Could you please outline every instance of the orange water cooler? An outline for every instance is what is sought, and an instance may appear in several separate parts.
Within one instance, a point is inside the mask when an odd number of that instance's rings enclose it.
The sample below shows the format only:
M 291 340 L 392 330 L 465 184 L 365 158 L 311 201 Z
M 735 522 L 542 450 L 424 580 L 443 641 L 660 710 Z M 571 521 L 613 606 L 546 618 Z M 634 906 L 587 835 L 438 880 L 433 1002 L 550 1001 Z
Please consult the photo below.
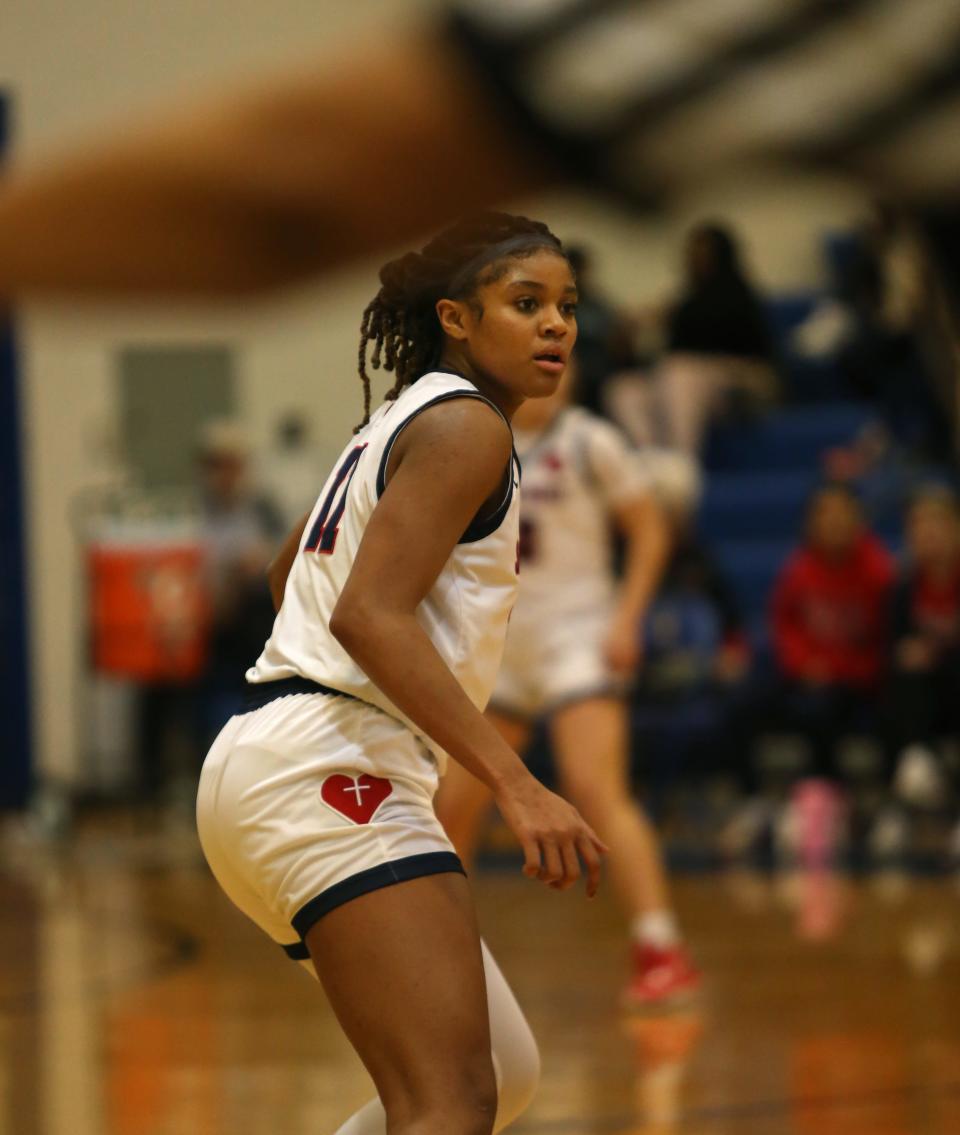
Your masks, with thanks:
M 144 682 L 189 682 L 201 675 L 207 656 L 211 607 L 203 546 L 196 534 L 181 526 L 118 524 L 103 528 L 87 542 L 92 666 L 98 673 Z

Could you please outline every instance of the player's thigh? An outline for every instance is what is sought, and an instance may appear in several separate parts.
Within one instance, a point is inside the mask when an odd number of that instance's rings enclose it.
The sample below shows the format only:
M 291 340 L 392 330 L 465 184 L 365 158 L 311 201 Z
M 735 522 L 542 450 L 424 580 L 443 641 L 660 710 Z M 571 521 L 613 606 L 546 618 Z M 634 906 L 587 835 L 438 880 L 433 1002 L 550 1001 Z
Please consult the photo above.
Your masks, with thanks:
M 330 911 L 308 931 L 305 940 L 336 1017 L 371 1075 L 389 1115 L 421 1111 L 495 1109 L 496 1093 L 482 955 L 472 898 L 465 877 L 454 872 L 417 878 L 365 894 Z
M 551 739 L 557 773 L 564 791 L 578 807 L 583 803 L 608 803 L 629 794 L 629 742 L 627 709 L 624 699 L 614 696 L 599 696 L 576 701 L 560 707 L 553 712 L 550 721 Z

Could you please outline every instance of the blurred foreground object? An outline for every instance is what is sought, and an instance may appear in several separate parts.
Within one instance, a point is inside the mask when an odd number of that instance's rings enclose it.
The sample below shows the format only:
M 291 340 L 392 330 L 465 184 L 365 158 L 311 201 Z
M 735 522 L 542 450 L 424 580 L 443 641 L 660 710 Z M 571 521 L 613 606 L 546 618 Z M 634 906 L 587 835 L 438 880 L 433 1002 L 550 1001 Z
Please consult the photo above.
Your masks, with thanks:
M 442 11 L 435 25 L 391 36 L 386 47 L 358 46 L 327 66 L 309 62 L 210 103 L 190 106 L 12 177 L 0 195 L 0 296 L 36 291 L 242 295 L 281 287 L 505 197 L 572 180 L 644 207 L 747 164 L 805 165 L 849 172 L 891 195 L 955 209 L 958 176 L 954 144 L 960 119 L 960 0 L 691 0 L 681 5 L 641 5 L 628 0 L 461 0 Z

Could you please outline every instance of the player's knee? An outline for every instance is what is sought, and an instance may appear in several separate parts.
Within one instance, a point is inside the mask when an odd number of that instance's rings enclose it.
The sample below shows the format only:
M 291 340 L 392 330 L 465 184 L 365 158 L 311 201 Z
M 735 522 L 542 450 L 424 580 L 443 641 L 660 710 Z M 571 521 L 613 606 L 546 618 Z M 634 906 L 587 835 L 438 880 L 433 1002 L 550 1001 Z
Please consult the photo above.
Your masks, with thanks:
M 461 1132 L 465 1135 L 491 1135 L 495 1127 L 498 1100 L 497 1083 L 492 1061 L 488 1058 L 468 1062 L 462 1069 L 453 1090 L 446 1098 L 443 1105 L 445 1123 L 438 1126 L 437 1131 Z
M 497 1113 L 497 1081 L 489 1054 L 477 1054 L 476 1058 L 458 1061 L 456 1067 L 447 1069 L 443 1078 L 428 1084 L 421 1084 L 416 1091 L 401 1091 L 396 1094 L 380 1092 L 387 1114 L 387 1130 L 405 1135 L 489 1135 L 493 1132 Z
M 497 1085 L 492 1066 L 487 1063 L 488 1073 L 481 1082 L 472 1081 L 468 1090 L 463 1092 L 459 1101 L 461 1105 L 462 1130 L 471 1135 L 491 1135 L 495 1128 L 497 1113 L 498 1098 Z M 450 1130 L 461 1130 L 460 1126 Z

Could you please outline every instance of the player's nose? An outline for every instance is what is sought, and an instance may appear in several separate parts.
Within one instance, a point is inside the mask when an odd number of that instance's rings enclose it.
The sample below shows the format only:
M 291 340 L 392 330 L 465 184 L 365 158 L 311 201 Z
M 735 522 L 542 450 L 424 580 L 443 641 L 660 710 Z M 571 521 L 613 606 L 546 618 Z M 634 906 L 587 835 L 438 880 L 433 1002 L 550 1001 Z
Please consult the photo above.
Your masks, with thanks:
M 557 306 L 553 305 L 544 307 L 544 315 L 540 330 L 542 334 L 546 335 L 552 338 L 561 338 L 567 335 L 569 328 L 566 320 Z

